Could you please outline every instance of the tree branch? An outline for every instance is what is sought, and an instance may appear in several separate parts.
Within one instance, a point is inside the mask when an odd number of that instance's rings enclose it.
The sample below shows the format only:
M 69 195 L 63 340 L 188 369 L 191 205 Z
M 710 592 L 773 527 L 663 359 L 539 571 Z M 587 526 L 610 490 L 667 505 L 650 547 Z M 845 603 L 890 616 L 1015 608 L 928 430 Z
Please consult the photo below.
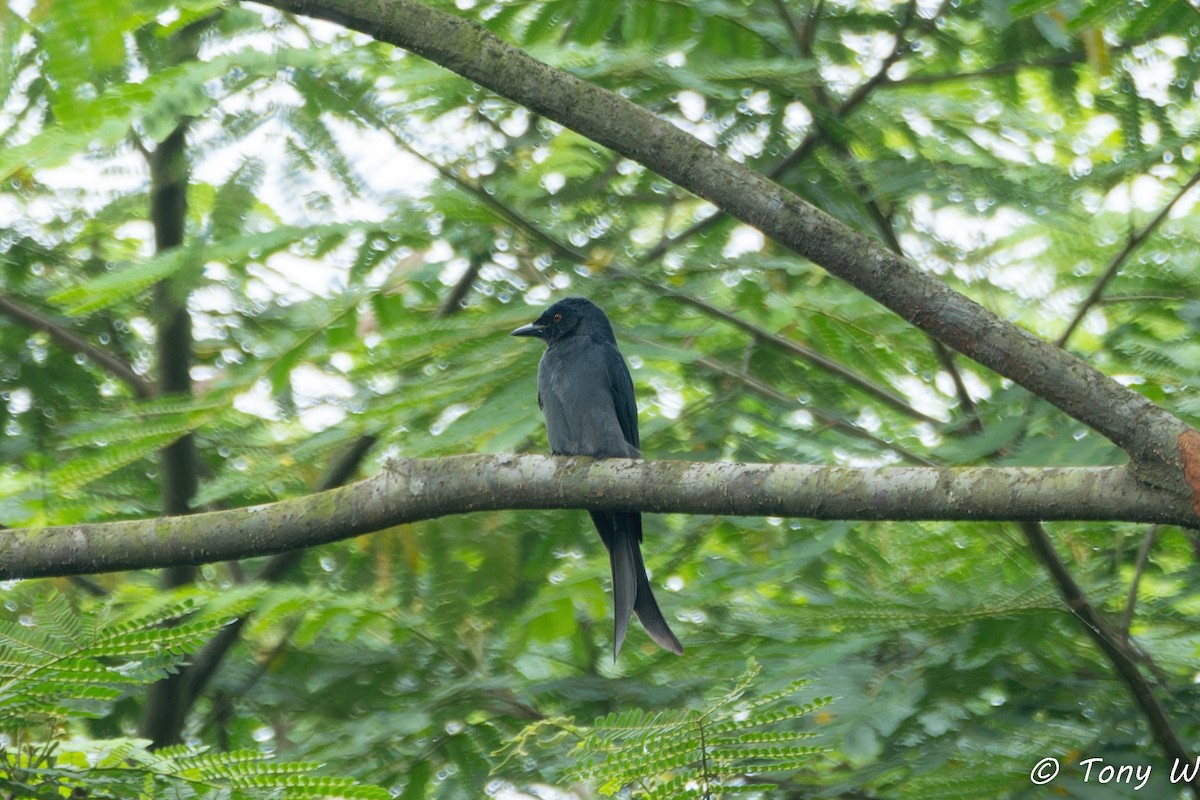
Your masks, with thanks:
M 1024 522 L 1020 526 L 1031 549 L 1048 570 L 1064 602 L 1112 665 L 1146 719 L 1156 742 L 1165 757 L 1189 764 L 1193 758 L 1177 735 L 1165 711 L 1155 696 L 1149 683 L 1137 668 L 1124 637 L 1113 629 L 1088 599 L 1060 559 L 1043 527 L 1035 522 Z M 1200 799 L 1200 778 L 1188 784 L 1193 795 Z
M 270 6 L 335 22 L 422 56 L 610 148 L 705 199 L 839 277 L 952 348 L 1045 399 L 1128 451 L 1140 479 L 1187 494 L 1200 487 L 1200 434 L 1141 395 L 1109 379 L 1088 364 L 994 314 L 916 266 L 798 198 L 763 175 L 732 160 L 668 122 L 610 92 L 539 61 L 476 24 L 410 0 L 266 0 Z M 1184 457 L 1194 460 L 1184 477 Z
M 1194 187 L 1200 182 L 1200 170 L 1191 177 L 1149 223 L 1128 238 L 1124 246 L 1112 258 L 1106 268 L 1055 343 L 1059 347 L 1063 347 L 1091 308 L 1099 302 L 1107 285 L 1137 248 L 1159 227 L 1179 201 Z
M 32 329 L 46 332 L 54 342 L 65 351 L 85 356 L 105 370 L 126 383 L 139 398 L 150 398 L 156 393 L 152 384 L 134 371 L 127 363 L 106 350 L 92 344 L 63 325 L 42 316 L 7 296 L 0 295 L 0 313 Z
M 913 453 L 886 439 L 879 437 L 839 416 L 813 407 L 801 406 L 796 400 L 746 372 L 737 370 L 715 359 L 703 356 L 695 360 L 695 364 L 709 371 L 738 382 L 747 388 L 763 397 L 796 409 L 806 411 L 824 427 L 836 429 L 848 436 L 870 442 L 882 450 L 888 450 L 898 455 L 907 462 L 931 467 L 938 466 L 937 462 L 926 457 Z
M 910 4 L 891 53 L 882 63 L 880 69 L 862 84 L 843 102 L 833 112 L 832 120 L 842 121 L 868 98 L 877 87 L 888 83 L 887 72 L 908 47 L 903 37 L 904 30 L 908 27 L 915 4 Z M 712 227 L 726 216 L 727 212 L 719 209 L 673 237 L 663 239 L 638 259 L 639 263 L 647 263 L 656 260 L 681 243 Z M 827 129 L 821 125 L 813 125 L 800 144 L 765 173 L 770 179 L 778 179 L 791 168 L 805 159 L 819 143 L 827 138 Z M 820 17 L 819 5 L 810 10 L 804 28 L 798 34 L 793 31 L 794 37 L 798 35 L 797 43 L 803 55 L 811 56 L 810 41 Z
M 207 686 L 229 651 L 239 641 L 241 632 L 251 615 L 247 613 L 225 627 L 199 651 L 193 656 L 189 665 L 181 671 L 179 676 L 182 683 L 180 720 L 184 717 Z M 333 460 L 317 484 L 317 491 L 323 491 L 344 484 L 357 469 L 366 455 L 377 441 L 377 437 L 367 434 L 359 437 Z M 268 561 L 255 576 L 256 580 L 271 583 L 280 581 L 300 560 L 305 550 L 297 549 L 279 553 Z
M 869 191 L 858 162 L 847 142 L 833 134 L 829 129 L 829 119 L 840 120 L 845 116 L 841 108 L 834 108 L 828 93 L 819 81 L 812 86 L 813 103 L 821 112 L 814 117 L 814 129 L 830 142 L 843 159 L 851 176 L 852 189 L 874 222 L 877 230 L 886 245 L 896 254 L 903 256 L 903 250 L 889 215 L 882 208 L 873 192 Z M 935 358 L 952 379 L 962 413 L 968 424 L 957 429 L 972 434 L 982 433 L 982 428 L 975 406 L 952 355 L 940 341 L 930 337 L 930 342 Z M 916 14 L 916 2 L 909 2 L 892 47 L 879 70 L 855 95 L 863 99 L 907 49 L 905 35 Z M 803 28 L 798 24 L 783 0 L 774 0 L 777 12 L 783 19 L 794 39 L 800 54 L 806 58 L 812 58 L 811 35 L 816 22 L 815 9 L 809 18 L 810 24 Z
M 327 543 L 393 526 L 460 513 L 506 509 L 550 509 L 639 510 L 648 512 L 873 520 L 1099 520 L 1196 525 L 1187 499 L 1138 482 L 1127 467 L 955 469 L 914 467 L 860 468 L 780 464 L 708 463 L 520 455 L 469 455 L 393 462 L 376 476 L 341 488 L 271 504 L 184 516 L 6 531 L 0 542 L 0 580 L 188 565 L 259 556 Z
M 1087 57 L 1083 50 L 1037 60 L 1007 62 L 979 70 L 939 74 L 915 74 L 886 82 L 891 86 L 898 87 L 958 82 L 963 81 L 977 81 L 982 78 L 1010 76 L 1024 70 L 1041 69 L 1058 69 L 1075 66 L 1087 62 Z
M 1154 525 L 1148 527 L 1144 535 L 1136 557 L 1134 573 L 1131 579 L 1127 594 L 1127 598 L 1121 624 L 1121 633 L 1128 641 L 1132 625 L 1140 581 L 1148 561 L 1150 551 L 1158 539 L 1160 526 Z
M 868 379 L 849 368 L 801 343 L 779 335 L 699 298 L 655 282 L 615 260 L 606 266 L 608 272 L 640 283 L 652 292 L 689 306 L 710 317 L 730 324 L 767 346 L 839 377 L 876 399 L 914 419 L 938 426 L 940 421 L 918 410 L 895 392 Z M 589 260 L 586 254 L 554 236 L 500 201 L 477 184 L 465 179 L 422 153 L 389 128 L 387 129 L 398 146 L 436 170 L 442 178 L 472 196 L 481 204 L 512 224 L 542 242 L 559 255 L 576 263 L 584 264 Z
M 156 252 L 160 253 L 183 244 L 186 219 L 189 172 L 186 148 L 186 135 L 189 123 L 186 118 L 179 121 L 175 128 L 151 153 L 149 161 L 151 178 L 150 215 L 155 230 Z M 187 294 L 179 281 L 168 279 L 154 286 L 154 304 L 157 332 L 157 362 L 160 392 L 164 395 L 190 396 L 192 392 L 190 372 L 193 340 L 190 314 L 187 307 Z M 148 686 L 139 731 L 156 748 L 180 743 L 187 707 L 187 681 L 184 673 L 175 672 Z M 194 436 L 189 432 L 160 450 L 162 511 L 166 515 L 187 514 L 198 483 L 197 471 L 198 461 Z M 193 565 L 172 564 L 160 575 L 160 587 L 170 589 L 186 585 L 196 579 Z
M 186 142 L 191 119 L 183 115 L 169 134 L 147 156 L 150 176 L 149 215 L 154 229 L 156 253 L 164 253 L 185 244 L 190 168 Z M 192 396 L 193 331 L 188 302 L 188 281 L 175 275 L 154 285 L 154 308 L 159 389 L 162 396 Z M 148 687 L 138 734 L 150 739 L 154 749 L 180 743 L 188 704 L 185 673 L 172 673 Z M 193 434 L 188 432 L 161 450 L 163 514 L 189 514 L 198 483 L 199 460 Z M 224 12 L 220 8 L 174 32 L 168 43 L 170 64 L 179 64 L 197 59 L 201 34 L 217 21 Z M 194 565 L 172 563 L 160 577 L 160 586 L 168 589 L 190 584 L 195 578 Z

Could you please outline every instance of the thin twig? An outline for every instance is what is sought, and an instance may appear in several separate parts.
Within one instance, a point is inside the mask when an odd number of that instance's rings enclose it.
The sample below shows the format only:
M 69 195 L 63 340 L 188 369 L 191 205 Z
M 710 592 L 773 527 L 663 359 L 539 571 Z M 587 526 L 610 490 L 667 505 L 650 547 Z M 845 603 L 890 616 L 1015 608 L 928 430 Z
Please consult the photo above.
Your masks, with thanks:
M 890 86 L 899 87 L 938 84 L 991 77 L 998 77 L 1011 75 L 1023 70 L 1042 68 L 1057 68 L 1073 66 L 1086 61 L 1086 54 L 1081 50 L 1066 54 L 1033 61 L 1013 61 L 978 70 L 949 73 L 922 75 L 918 74 L 887 81 Z
M 1159 534 L 1160 526 L 1151 524 L 1147 529 L 1140 546 L 1136 561 L 1134 574 L 1130 582 L 1125 609 L 1122 620 L 1122 631 L 1126 639 L 1129 639 L 1133 616 L 1137 598 L 1138 587 L 1148 561 L 1149 554 Z
M 605 267 L 609 272 L 636 281 L 657 294 L 686 304 L 709 316 L 731 324 L 767 345 L 819 367 L 844 379 L 875 398 L 915 419 L 939 426 L 940 421 L 914 408 L 904 398 L 856 373 L 839 363 L 802 344 L 778 335 L 702 299 L 657 283 L 614 261 Z M 580 264 L 588 263 L 587 255 L 565 242 L 558 239 L 472 182 L 463 178 L 415 148 L 383 123 L 385 129 L 399 146 L 437 171 L 441 177 L 474 197 L 497 214 L 541 241 L 562 257 Z
M 1149 223 L 1129 237 L 1124 246 L 1113 256 L 1104 272 L 1097 281 L 1088 295 L 1080 305 L 1071 321 L 1055 342 L 1056 346 L 1063 347 L 1091 308 L 1099 301 L 1107 285 L 1134 252 L 1165 220 L 1174 207 L 1200 180 L 1200 170 L 1194 174 Z
M 849 436 L 871 442 L 881 448 L 894 452 L 907 462 L 929 466 L 938 466 L 937 462 L 911 452 L 893 443 L 874 435 L 840 416 L 805 406 L 799 406 L 794 399 L 741 370 L 707 357 L 699 357 L 694 363 L 706 369 L 741 383 L 748 388 L 764 397 L 779 403 L 796 406 L 808 413 L 823 426 L 838 430 Z
M 830 133 L 818 115 L 815 124 L 845 160 L 855 183 L 853 188 L 874 222 L 877 230 L 889 248 L 900 256 L 904 254 L 890 217 L 886 214 L 875 197 L 865 190 L 866 182 L 849 147 Z M 950 351 L 933 337 L 928 337 L 934 355 L 940 365 L 951 377 L 962 412 L 969 422 L 956 430 L 970 434 L 982 433 L 982 427 L 973 401 Z M 798 24 L 783 0 L 775 0 L 776 8 L 793 37 L 802 56 L 812 58 L 811 41 L 816 14 L 809 14 L 809 24 L 803 28 Z M 913 1 L 908 6 L 895 38 L 892 50 L 884 60 L 883 72 L 907 50 L 905 34 L 916 15 L 916 5 Z M 818 83 L 812 89 L 816 105 L 837 117 L 839 112 L 831 110 L 829 97 L 823 86 Z
M 472 288 L 484 263 L 483 257 L 474 253 L 470 259 L 468 268 L 452 290 L 438 311 L 437 316 L 442 318 L 450 316 L 460 310 L 461 304 Z
M 634 262 L 640 266 L 656 261 L 680 244 L 709 229 L 728 216 L 724 211 L 718 210 L 672 237 L 662 239 Z M 887 71 L 903 52 L 907 45 L 903 43 L 902 37 L 897 37 L 897 45 L 884 61 L 880 70 L 856 89 L 834 112 L 834 119 L 842 120 L 856 109 L 876 87 L 887 81 Z M 814 148 L 828 137 L 826 130 L 819 125 L 814 125 L 799 145 L 766 172 L 767 176 L 773 179 L 777 179 L 799 162 L 805 160 Z M 800 41 L 802 48 L 805 39 L 802 35 Z M 816 21 L 810 21 L 809 26 L 813 25 Z
M 55 343 L 65 351 L 83 355 L 128 385 L 138 397 L 145 399 L 154 396 L 155 390 L 151 383 L 139 375 L 125 362 L 108 351 L 90 343 L 60 323 L 52 321 L 25 307 L 8 296 L 0 295 L 0 313 L 30 328 L 47 333 Z
M 1168 302 L 1185 302 L 1194 298 L 1192 298 L 1181 295 L 1108 295 L 1097 300 L 1097 305 L 1114 305 L 1124 303 L 1153 302 L 1159 303 Z
M 951 377 L 963 416 L 964 424 L 955 430 L 963 431 L 970 435 L 976 435 L 982 433 L 984 429 L 976 405 L 954 360 L 954 352 L 932 337 L 930 340 L 934 354 L 942 367 Z

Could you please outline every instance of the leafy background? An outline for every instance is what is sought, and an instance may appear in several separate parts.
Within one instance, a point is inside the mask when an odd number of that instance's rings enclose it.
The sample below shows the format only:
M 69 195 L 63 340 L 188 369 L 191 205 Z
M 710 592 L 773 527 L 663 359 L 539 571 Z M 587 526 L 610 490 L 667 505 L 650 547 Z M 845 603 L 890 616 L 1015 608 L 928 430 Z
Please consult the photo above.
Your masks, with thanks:
M 122 361 L 147 383 L 159 370 L 161 294 L 184 299 L 194 334 L 191 396 L 150 397 L 95 358 L 0 310 L 0 524 L 22 527 L 154 516 L 162 509 L 160 448 L 191 433 L 197 453 L 195 508 L 237 507 L 312 492 L 350 448 L 367 475 L 389 457 L 546 450 L 534 389 L 537 349 L 505 335 L 558 295 L 587 294 L 611 314 L 638 390 L 644 452 L 651 458 L 836 464 L 1079 465 L 1121 463 L 1123 453 L 1041 401 L 963 359 L 951 359 L 893 314 L 639 166 L 421 60 L 341 29 L 248 4 L 36 0 L 0 10 L 0 296 Z M 705 707 L 757 663 L 748 696 L 773 697 L 803 678 L 814 710 L 785 724 L 822 750 L 803 759 L 779 757 L 770 791 L 735 773 L 724 787 L 774 796 L 1027 797 L 1030 767 L 1047 754 L 1063 759 L 1058 796 L 1102 797 L 1074 764 L 1084 757 L 1157 766 L 1148 794 L 1175 796 L 1141 716 L 1010 525 L 648 517 L 647 562 L 688 655 L 674 659 L 636 632 L 613 664 L 606 559 L 582 512 L 505 512 L 454 517 L 388 530 L 302 555 L 255 579 L 266 562 L 205 565 L 188 585 L 166 591 L 148 572 L 3 584 L 6 643 L 47 625 L 46 603 L 67 603 L 82 620 L 139 617 L 185 599 L 202 619 L 246 620 L 190 706 L 179 739 L 189 747 L 309 762 L 404 798 L 553 795 L 570 789 L 592 718 Z M 987 307 L 1053 341 L 1084 313 L 1064 345 L 1185 419 L 1195 421 L 1200 224 L 1194 212 L 1200 35 L 1197 7 L 1173 2 L 793 2 L 789 0 L 430 2 L 671 120 L 851 225 L 879 238 Z M 1182 739 L 1200 748 L 1200 614 L 1195 533 L 1115 524 L 1055 524 L 1050 531 L 1088 595 L 1134 635 Z M 142 681 L 2 721 L 5 764 L 28 742 L 135 742 L 148 702 Z M 147 158 L 185 120 L 189 180 L 184 244 L 155 249 Z M 217 770 L 177 794 L 257 796 L 304 786 L 222 784 Z M 145 667 L 155 675 L 187 669 L 204 636 Z M 685 752 L 660 777 L 698 767 Z M 578 794 L 614 788 L 593 774 Z

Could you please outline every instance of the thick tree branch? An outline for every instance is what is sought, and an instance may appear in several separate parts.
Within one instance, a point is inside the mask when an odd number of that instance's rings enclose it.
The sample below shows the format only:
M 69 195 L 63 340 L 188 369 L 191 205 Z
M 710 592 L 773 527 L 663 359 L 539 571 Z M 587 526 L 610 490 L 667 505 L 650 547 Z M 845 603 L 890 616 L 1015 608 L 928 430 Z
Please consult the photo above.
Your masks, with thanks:
M 414 52 L 616 151 L 703 198 L 829 271 L 949 346 L 1042 397 L 1128 451 L 1140 479 L 1187 494 L 1200 485 L 1200 447 L 1192 447 L 1185 437 L 1200 435 L 1143 396 L 1111 380 L 1086 363 L 992 313 L 904 259 L 810 205 L 763 176 L 623 98 L 537 60 L 474 23 L 409 0 L 268 0 L 268 6 L 332 21 Z M 1188 472 L 1191 484 L 1184 479 L 1183 460 L 1193 455 L 1199 460 Z
M 187 210 L 188 161 L 186 150 L 186 135 L 189 123 L 184 118 L 149 156 L 151 180 L 150 215 L 155 231 L 156 252 L 160 253 L 183 244 Z M 186 294 L 179 283 L 168 279 L 155 286 L 154 300 L 157 329 L 157 360 L 160 392 L 164 395 L 191 396 L 192 329 Z M 176 672 L 148 687 L 139 733 L 152 741 L 154 748 L 180 743 L 187 707 L 185 674 Z M 193 435 L 189 432 L 161 450 L 163 514 L 189 514 L 191 501 L 196 491 L 198 458 Z M 194 565 L 172 564 L 160 575 L 160 586 L 169 589 L 189 584 L 195 577 Z
M 640 510 L 649 512 L 877 520 L 1096 520 L 1195 524 L 1188 500 L 1138 482 L 1127 467 L 1060 468 L 942 469 L 918 467 L 860 468 L 778 464 L 748 464 L 572 458 L 526 455 L 468 456 L 394 462 L 375 477 L 332 490 L 268 505 L 175 517 L 6 531 L 0 539 L 0 580 L 186 565 L 267 555 L 326 543 L 402 524 L 454 514 L 505 509 L 557 509 Z
M 181 116 L 174 128 L 147 157 L 150 175 L 149 214 L 154 230 L 156 252 L 161 254 L 185 244 L 190 168 L 186 142 L 191 118 Z M 192 323 L 188 306 L 187 280 L 175 276 L 154 286 L 157 362 L 160 393 L 165 396 L 192 396 L 191 370 L 193 358 Z M 149 686 L 138 733 L 150 740 L 155 748 L 181 743 L 182 731 L 188 705 L 185 674 L 176 672 Z M 193 434 L 187 433 L 161 450 L 163 514 L 189 514 L 198 483 L 199 460 Z M 201 35 L 222 16 L 223 10 L 216 10 L 174 33 L 168 43 L 170 63 L 183 63 L 197 59 Z M 195 577 L 193 564 L 170 564 L 160 577 L 160 585 L 170 589 L 191 583 Z

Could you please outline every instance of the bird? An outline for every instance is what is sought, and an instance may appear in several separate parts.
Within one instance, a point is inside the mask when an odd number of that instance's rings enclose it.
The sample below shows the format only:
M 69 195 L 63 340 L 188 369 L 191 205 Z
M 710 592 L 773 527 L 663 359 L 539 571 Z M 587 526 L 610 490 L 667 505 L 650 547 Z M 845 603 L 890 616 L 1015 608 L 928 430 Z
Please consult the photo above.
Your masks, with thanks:
M 636 403 L 631 375 L 618 347 L 610 320 L 601 308 L 584 297 L 566 297 L 549 306 L 536 321 L 513 330 L 511 336 L 540 338 L 546 346 L 537 370 L 538 406 L 543 412 L 551 454 L 595 457 L 641 458 Z M 619 655 L 632 614 L 636 613 L 644 629 L 659 646 L 681 656 L 684 649 L 664 618 L 651 589 L 640 547 L 643 538 L 641 513 L 631 512 L 589 511 L 592 520 L 610 556 L 614 601 L 614 661 Z

